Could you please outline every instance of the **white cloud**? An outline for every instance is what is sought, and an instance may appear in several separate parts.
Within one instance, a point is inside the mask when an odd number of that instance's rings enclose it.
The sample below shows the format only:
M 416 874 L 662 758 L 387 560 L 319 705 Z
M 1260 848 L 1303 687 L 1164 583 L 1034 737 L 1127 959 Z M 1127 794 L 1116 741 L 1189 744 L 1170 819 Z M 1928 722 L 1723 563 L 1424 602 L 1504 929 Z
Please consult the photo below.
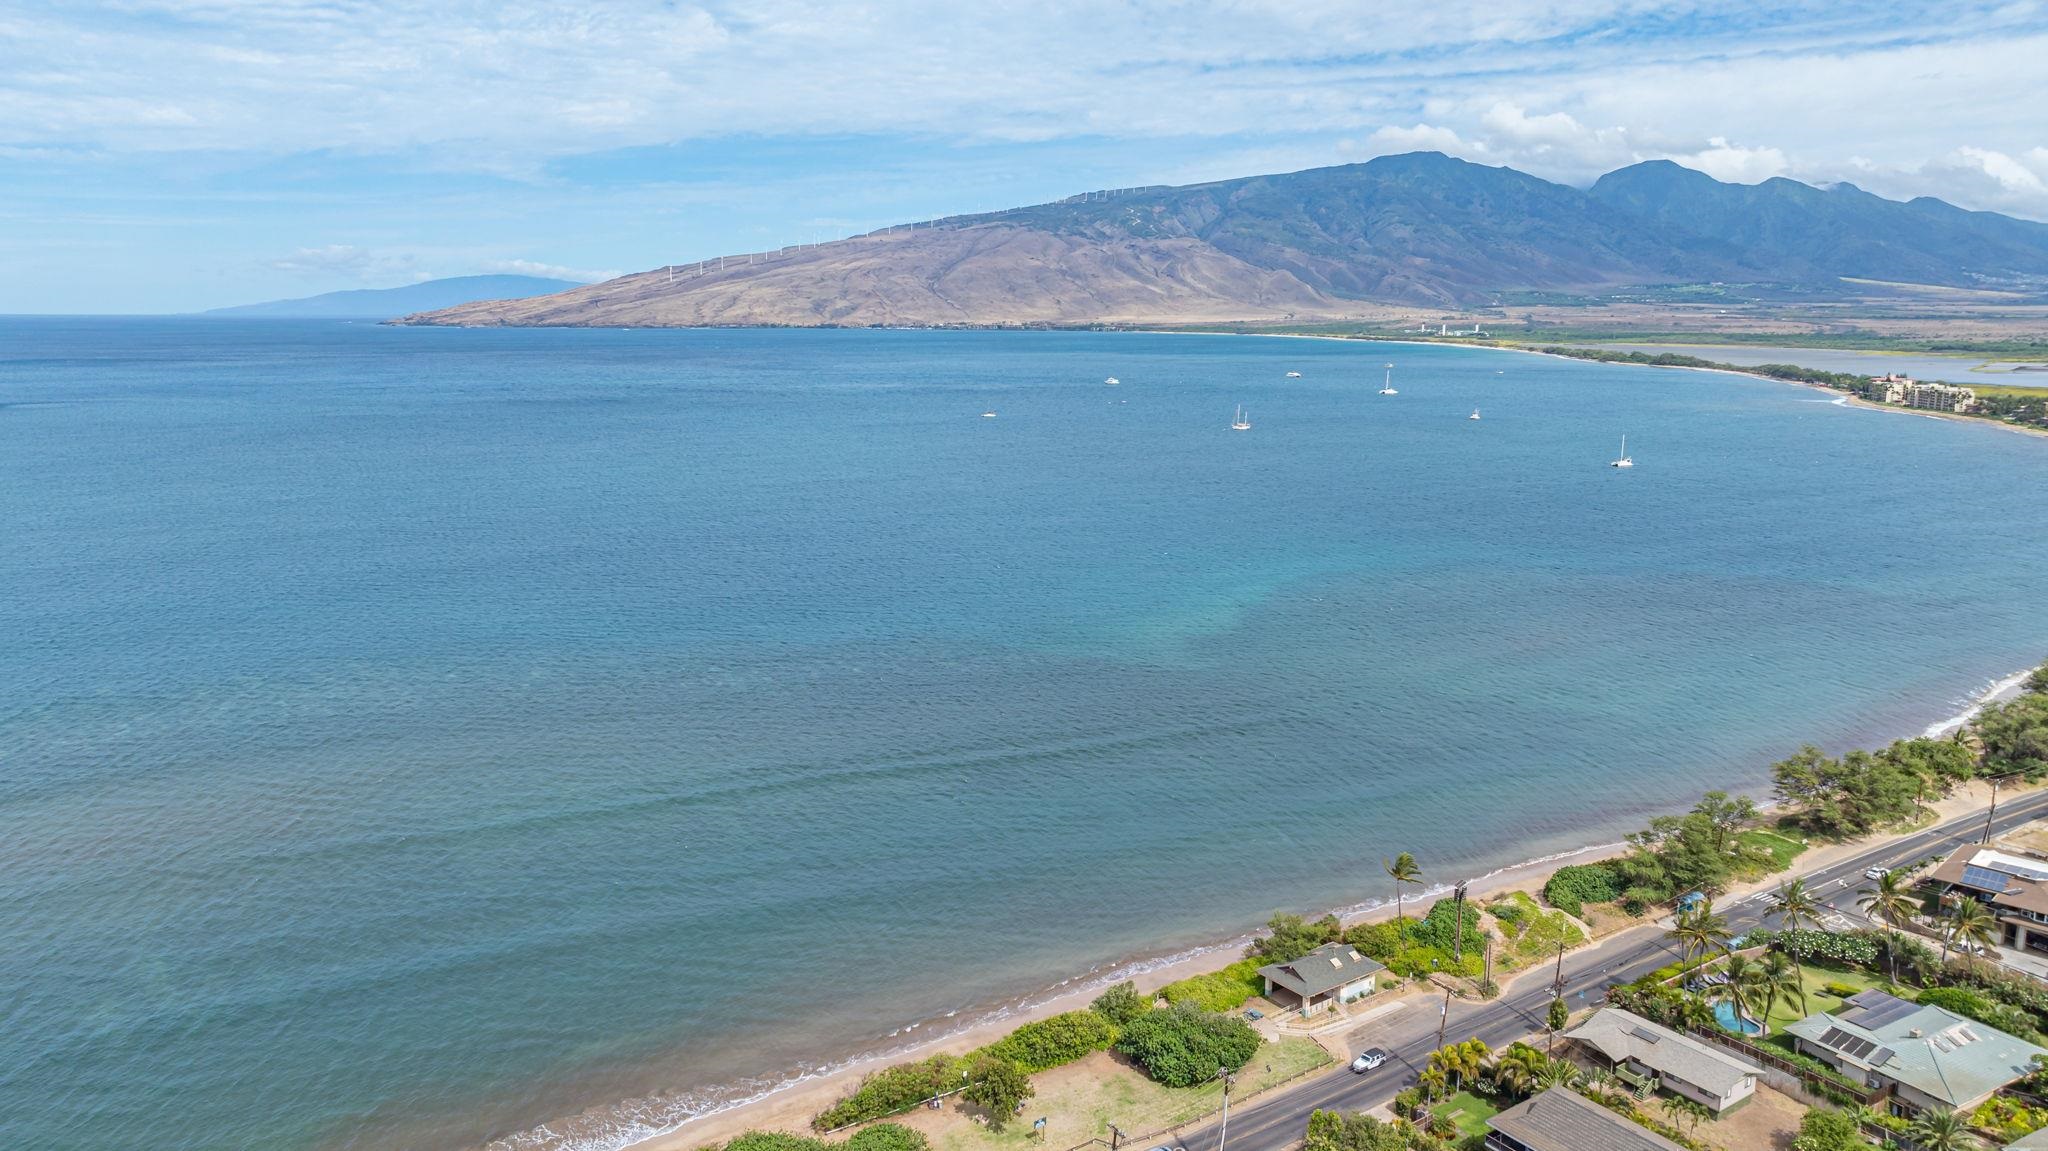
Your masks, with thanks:
M 299 249 L 289 255 L 269 261 L 268 266 L 276 270 L 321 279 L 343 278 L 360 282 L 385 284 L 395 280 L 416 282 L 434 278 L 434 274 L 420 267 L 418 259 L 413 254 L 372 250 L 349 245 L 332 244 L 320 247 Z
M 1706 148 L 1689 154 L 1675 154 L 1667 157 L 1725 182 L 1753 184 L 1788 173 L 1790 166 L 1784 153 L 1774 147 L 1745 147 L 1732 144 L 1722 137 L 1712 137 Z
M 617 269 L 599 271 L 573 268 L 522 259 L 491 259 L 482 261 L 478 266 L 480 271 L 495 273 L 512 274 L 577 281 L 589 283 L 617 278 L 622 273 Z

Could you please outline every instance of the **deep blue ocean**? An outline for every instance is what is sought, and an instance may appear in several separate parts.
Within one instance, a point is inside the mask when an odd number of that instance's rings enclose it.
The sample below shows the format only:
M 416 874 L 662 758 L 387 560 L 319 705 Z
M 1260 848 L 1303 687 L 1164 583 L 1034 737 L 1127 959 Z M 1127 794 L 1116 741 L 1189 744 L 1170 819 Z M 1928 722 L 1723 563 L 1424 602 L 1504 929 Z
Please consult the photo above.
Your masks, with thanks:
M 1915 732 L 2048 652 L 2048 442 L 1985 427 L 1835 406 L 1820 392 L 1729 375 L 1592 365 L 1500 351 L 1240 337 L 856 331 L 460 331 L 330 323 L 0 318 L 0 1145 L 51 1151 L 547 1146 L 535 1126 L 602 1148 L 793 1073 L 957 1024 L 1108 965 L 1226 940 L 1280 909 L 1315 911 L 1384 897 L 1381 857 L 1410 849 L 1436 882 L 1595 842 L 1715 785 L 1766 789 L 1768 764 L 1809 740 L 1834 749 Z M 1636 468 L 1609 469 L 1624 433 Z M 1388 360 L 1400 395 L 1376 395 Z

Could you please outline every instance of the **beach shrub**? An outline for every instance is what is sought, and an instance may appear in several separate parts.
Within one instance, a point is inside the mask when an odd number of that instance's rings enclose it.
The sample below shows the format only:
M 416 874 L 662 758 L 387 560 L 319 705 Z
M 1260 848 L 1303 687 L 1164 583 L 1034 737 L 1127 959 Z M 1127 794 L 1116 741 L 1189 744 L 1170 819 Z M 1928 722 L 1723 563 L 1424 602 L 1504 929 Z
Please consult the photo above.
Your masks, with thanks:
M 1776 947 L 1798 960 L 1869 969 L 1877 964 L 1877 947 L 1867 935 L 1810 929 L 1794 929 L 1778 932 L 1773 942 Z
M 922 1132 L 894 1123 L 879 1123 L 861 1129 L 849 1138 L 846 1144 L 846 1151 L 928 1151 L 929 1141 Z
M 1263 978 L 1257 972 L 1263 962 L 1255 957 L 1236 962 L 1219 971 L 1195 976 L 1168 984 L 1161 989 L 1160 996 L 1170 1004 L 1188 1004 L 1205 1011 L 1224 1012 L 1237 1010 L 1249 998 L 1263 994 Z
M 1553 906 L 1573 916 L 1582 916 L 1584 903 L 1612 902 L 1622 897 L 1615 869 L 1606 864 L 1562 866 L 1545 882 L 1543 897 Z
M 1141 1015 L 1153 1006 L 1153 997 L 1144 995 L 1136 991 L 1134 982 L 1126 981 L 1108 988 L 1090 1004 L 1090 1009 L 1106 1018 L 1111 1023 L 1120 1027 Z
M 1345 942 L 1367 956 L 1383 963 L 1390 961 L 1399 948 L 1401 940 L 1398 925 L 1392 921 L 1384 921 L 1353 926 L 1344 936 Z
M 1240 1017 L 1204 1011 L 1187 1003 L 1151 1011 L 1128 1024 L 1116 1044 L 1116 1049 L 1137 1063 L 1154 1080 L 1169 1087 L 1186 1087 L 1213 1079 L 1219 1070 L 1239 1071 L 1258 1050 L 1262 1040 L 1250 1024 Z
M 1422 1100 L 1422 1093 L 1419 1088 L 1410 1087 L 1398 1091 L 1392 1099 L 1391 1108 L 1394 1114 L 1403 1118 L 1412 1116 Z
M 1325 944 L 1340 939 L 1342 932 L 1341 925 L 1333 914 L 1314 921 L 1307 921 L 1300 915 L 1277 914 L 1266 924 L 1269 934 L 1254 940 L 1247 948 L 1246 957 L 1257 959 L 1258 965 L 1290 962 Z
M 1993 1001 L 2027 1011 L 2038 1020 L 2048 1020 L 2048 989 L 2026 976 L 2004 972 L 1996 968 L 1971 964 L 1956 963 L 1941 973 L 1941 980 L 1945 985 L 1973 988 Z
M 1628 894 L 1623 897 L 1619 904 L 1620 909 L 1628 916 L 1638 918 L 1646 914 L 1650 905 L 1649 901 L 1637 894 Z
M 827 1131 L 901 1112 L 960 1085 L 960 1060 L 954 1056 L 938 1055 L 924 1060 L 889 1067 L 866 1076 L 852 1094 L 814 1118 L 811 1125 L 816 1130 Z M 764 1147 L 742 1151 L 799 1151 Z
M 1848 998 L 1858 993 L 1858 989 L 1850 985 L 1838 982 L 1829 982 L 1824 984 L 1822 990 L 1828 994 L 1841 998 Z
M 988 1054 L 1014 1062 L 1028 1073 L 1041 1071 L 1073 1062 L 1097 1051 L 1107 1050 L 1117 1038 L 1117 1027 L 1103 1015 L 1091 1010 L 1077 1010 L 1025 1024 L 986 1049 Z
M 1013 1061 L 985 1052 L 975 1058 L 968 1068 L 967 1084 L 961 1093 L 962 1100 L 982 1107 L 987 1114 L 990 1130 L 999 1130 L 1013 1117 L 1024 1101 L 1036 1093 L 1026 1072 Z
M 1454 947 L 1454 940 L 1462 938 L 1464 949 L 1469 951 L 1482 945 L 1481 912 L 1468 901 L 1464 904 L 1461 915 L 1457 901 L 1446 897 L 1436 902 L 1422 919 L 1409 925 L 1408 938 L 1411 943 L 1449 953 Z
M 747 1131 L 723 1145 L 723 1151 L 828 1151 L 833 1145 L 823 1140 L 781 1132 L 763 1131 Z

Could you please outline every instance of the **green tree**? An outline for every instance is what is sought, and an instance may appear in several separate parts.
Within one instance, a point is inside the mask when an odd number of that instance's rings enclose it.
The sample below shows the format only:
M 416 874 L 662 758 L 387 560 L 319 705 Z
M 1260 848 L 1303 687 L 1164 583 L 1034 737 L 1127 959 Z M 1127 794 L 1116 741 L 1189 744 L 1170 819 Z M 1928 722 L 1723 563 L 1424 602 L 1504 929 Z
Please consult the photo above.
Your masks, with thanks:
M 1035 1092 L 1027 1073 L 1013 1061 L 985 1053 L 968 1068 L 967 1083 L 961 1094 L 962 1099 L 985 1109 L 991 1130 L 1000 1130 Z
M 1808 889 L 1803 879 L 1793 878 L 1781 882 L 1770 898 L 1772 910 L 1777 917 L 1781 929 L 1797 929 L 1803 926 L 1817 926 L 1820 918 L 1820 905 Z
M 1582 1076 L 1578 1068 L 1565 1059 L 1551 1059 L 1538 1077 L 1538 1090 L 1548 1090 L 1559 1087 L 1572 1088 L 1578 1084 Z
M 1405 938 L 1405 918 L 1403 908 L 1405 886 L 1412 884 L 1419 885 L 1422 881 L 1422 872 L 1413 854 L 1403 851 L 1392 859 L 1383 861 L 1386 873 L 1394 882 L 1397 900 L 1397 930 Z
M 1997 939 L 1998 926 L 1995 914 L 1974 898 L 1966 896 L 1959 900 L 1951 915 L 1944 947 L 1944 962 L 1950 947 L 1961 947 L 1965 952 L 1967 965 L 1974 968 L 1974 953 L 1972 949 L 1988 949 Z
M 1974 778 L 1976 771 L 1976 757 L 1967 745 L 1951 739 L 1919 738 L 1895 741 L 1878 755 L 1900 769 L 1928 780 L 1941 794 L 1946 794 L 1958 783 Z
M 2021 686 L 2025 692 L 2039 694 L 2048 694 L 2048 663 L 2044 663 L 2033 670 Z
M 1898 872 L 1887 872 L 1876 881 L 1876 887 L 1860 888 L 1858 906 L 1865 914 L 1886 924 L 1893 929 L 1891 935 L 1897 936 L 1897 930 L 1910 921 L 1915 911 L 1915 902 Z M 1896 948 L 1884 948 L 1881 943 L 1881 949 L 1885 950 L 1891 982 L 1898 982 L 1897 961 L 1899 954 Z
M 1714 951 L 1726 950 L 1730 935 L 1725 918 L 1714 911 L 1711 900 L 1705 900 L 1692 910 L 1679 913 L 1667 934 L 1679 943 L 1681 948 L 1681 963 L 1685 964 L 1696 956 L 1703 959 Z
M 1247 955 L 1267 963 L 1287 963 L 1300 958 L 1321 945 L 1337 940 L 1341 935 L 1341 926 L 1333 914 L 1314 921 L 1307 921 L 1301 915 L 1277 914 L 1268 921 L 1268 935 L 1255 940 L 1247 949 Z
M 1801 1118 L 1800 1132 L 1792 1142 L 1792 1151 L 1869 1151 L 1869 1144 L 1862 1136 L 1855 1119 L 1842 1111 L 1814 1108 L 1806 1112 Z
M 1638 853 L 1653 856 L 1664 878 L 1678 891 L 1698 890 L 1711 894 L 1724 889 L 1731 870 L 1732 857 L 1716 844 L 1721 832 L 1708 817 L 1695 813 L 1682 816 L 1662 816 L 1653 818 L 1646 829 L 1626 837 Z
M 1968 1121 L 1959 1111 L 1929 1110 L 1920 1114 L 1907 1128 L 1906 1135 L 1924 1151 L 1970 1151 L 1980 1145 L 1969 1129 Z
M 1762 965 L 1744 955 L 1730 955 L 1721 972 L 1727 980 L 1707 986 L 1705 997 L 1712 1003 L 1727 1002 L 1741 1018 L 1759 1022 L 1767 1015 L 1769 1007 L 1769 993 Z
M 2048 774 L 2048 694 L 2029 693 L 2009 701 L 1987 705 L 1973 722 L 1973 728 L 1983 747 L 1984 775 L 2019 774 L 2031 781 Z
M 1699 1124 L 1713 1117 L 1713 1112 L 1705 1105 L 1690 1099 L 1678 1096 L 1672 1096 L 1662 1099 L 1662 1106 L 1673 1125 L 1681 1127 L 1689 1138 L 1694 1134 Z
M 1091 1009 L 1119 1027 L 1129 1023 L 1153 1007 L 1153 999 L 1136 991 L 1134 982 L 1126 981 L 1108 988 L 1090 1004 Z
M 1777 1004 L 1796 1005 L 1801 1016 L 1809 1013 L 1801 966 L 1781 951 L 1773 951 L 1767 955 L 1761 965 L 1759 982 L 1763 996 L 1763 1016 L 1766 1020 Z
M 1531 1094 L 1551 1061 L 1544 1053 L 1526 1044 L 1517 1042 L 1512 1044 L 1493 1058 L 1488 1070 L 1497 1090 L 1518 1100 Z
M 1547 1011 L 1546 1022 L 1549 1029 L 1554 1032 L 1561 1031 L 1568 1025 L 1570 1012 L 1566 1001 L 1560 996 L 1552 999 Z
M 989 1053 L 1016 1063 L 1028 1074 L 1064 1065 L 1111 1046 L 1117 1037 L 1117 1027 L 1103 1015 L 1092 1010 L 1077 1010 L 1024 1024 L 988 1048 Z
M 1730 797 L 1723 791 L 1708 791 L 1692 809 L 1692 813 L 1706 819 L 1713 829 L 1713 839 L 1716 850 L 1726 853 L 1732 836 L 1757 818 L 1757 811 L 1754 801 L 1746 796 Z

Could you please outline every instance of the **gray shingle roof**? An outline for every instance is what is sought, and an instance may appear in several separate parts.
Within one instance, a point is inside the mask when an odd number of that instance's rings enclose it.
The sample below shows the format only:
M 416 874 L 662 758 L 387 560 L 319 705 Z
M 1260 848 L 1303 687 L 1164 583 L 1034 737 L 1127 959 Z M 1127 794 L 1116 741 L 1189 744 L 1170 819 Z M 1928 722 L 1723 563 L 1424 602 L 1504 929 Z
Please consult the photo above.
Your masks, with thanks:
M 1355 982 L 1385 969 L 1383 965 L 1365 956 L 1346 943 L 1326 944 L 1291 962 L 1264 966 L 1258 969 L 1263 977 L 1305 999 L 1314 997 Z
M 1552 1088 L 1494 1116 L 1488 1124 L 1534 1151 L 1684 1151 L 1678 1144 L 1654 1133 L 1567 1088 Z
M 1758 1074 L 1761 1069 L 1735 1056 L 1618 1008 L 1600 1008 L 1578 1026 L 1563 1033 L 1564 1037 L 1594 1047 L 1615 1064 L 1631 1058 L 1663 1075 L 1669 1075 L 1723 1097 L 1733 1092 L 1746 1077 Z
M 1786 1026 L 1785 1030 L 1815 1045 L 1828 1048 L 1853 1065 L 1866 1068 L 1958 1107 L 1974 1103 L 1998 1088 L 2029 1073 L 2031 1058 L 2048 1050 L 1937 1006 L 1912 1004 L 1875 990 L 1855 995 L 1848 1010 L 1833 1015 L 1821 1012 Z

